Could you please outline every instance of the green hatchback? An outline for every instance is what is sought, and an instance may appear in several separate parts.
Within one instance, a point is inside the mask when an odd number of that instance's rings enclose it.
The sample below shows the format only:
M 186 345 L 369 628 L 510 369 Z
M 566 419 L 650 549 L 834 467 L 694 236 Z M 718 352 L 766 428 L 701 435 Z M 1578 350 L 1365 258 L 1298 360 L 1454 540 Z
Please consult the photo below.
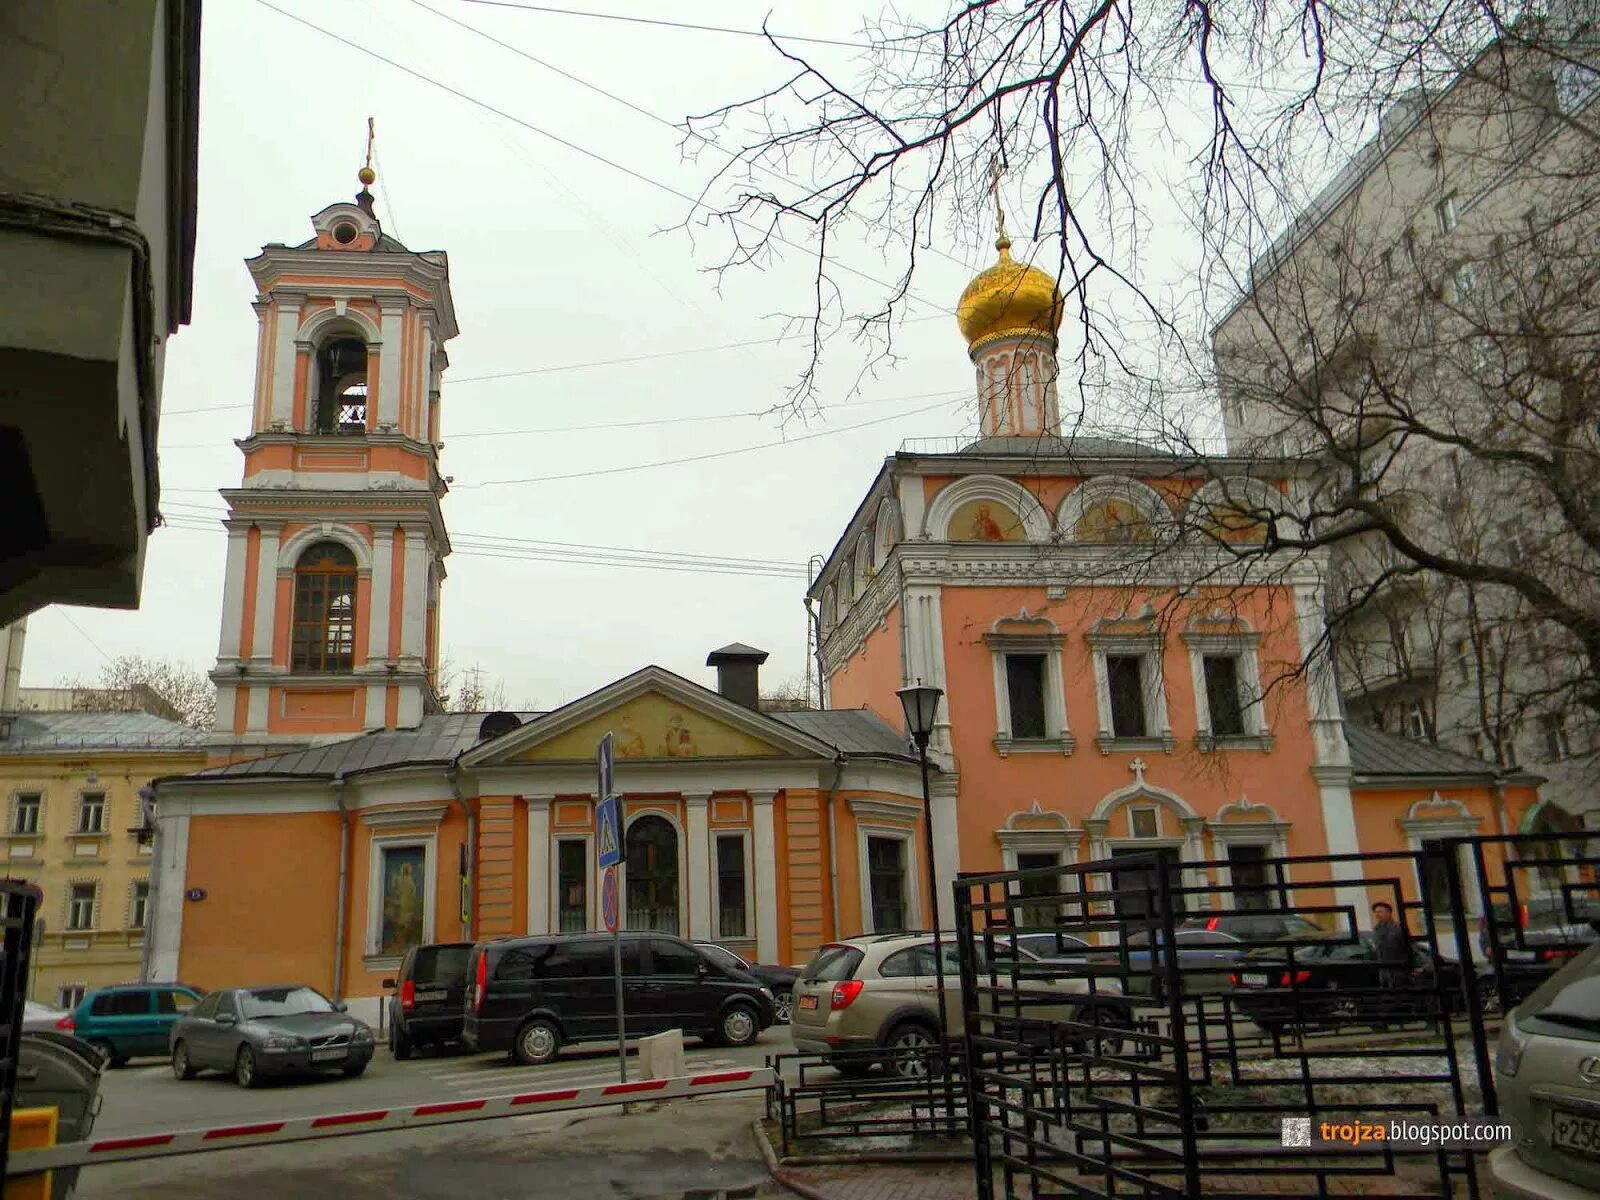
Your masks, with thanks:
M 64 1029 L 101 1050 L 112 1066 L 121 1066 L 131 1057 L 145 1055 L 166 1057 L 168 1050 L 168 1032 L 174 1022 L 196 1004 L 203 994 L 202 990 L 179 984 L 128 984 L 101 988 L 88 992 L 69 1018 L 70 1026 Z

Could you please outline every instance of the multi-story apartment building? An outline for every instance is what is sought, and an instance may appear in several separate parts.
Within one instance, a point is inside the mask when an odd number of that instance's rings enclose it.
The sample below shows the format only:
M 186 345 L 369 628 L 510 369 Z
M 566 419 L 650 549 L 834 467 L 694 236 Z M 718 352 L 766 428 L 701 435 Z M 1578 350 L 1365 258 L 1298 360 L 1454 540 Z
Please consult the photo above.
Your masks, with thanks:
M 1562 612 L 1596 611 L 1600 558 L 1580 533 L 1572 502 L 1600 488 L 1593 340 L 1582 324 L 1600 265 L 1592 250 L 1600 161 L 1600 75 L 1584 63 L 1595 54 L 1584 26 L 1557 16 L 1509 35 L 1460 72 L 1401 98 L 1384 113 L 1375 135 L 1252 265 L 1241 296 L 1213 332 L 1225 430 L 1233 453 L 1301 459 L 1311 466 L 1303 498 L 1309 510 L 1347 534 L 1334 544 L 1329 601 L 1341 690 L 1349 718 L 1539 774 L 1549 780 L 1529 829 L 1600 820 L 1594 687 Z
M 47 1003 L 72 1004 L 89 988 L 138 978 L 150 900 L 151 849 L 142 791 L 157 777 L 196 770 L 205 764 L 204 734 L 145 712 L 65 711 L 0 712 L 0 796 L 4 801 L 2 829 L 7 876 L 38 884 L 44 895 L 28 994 Z

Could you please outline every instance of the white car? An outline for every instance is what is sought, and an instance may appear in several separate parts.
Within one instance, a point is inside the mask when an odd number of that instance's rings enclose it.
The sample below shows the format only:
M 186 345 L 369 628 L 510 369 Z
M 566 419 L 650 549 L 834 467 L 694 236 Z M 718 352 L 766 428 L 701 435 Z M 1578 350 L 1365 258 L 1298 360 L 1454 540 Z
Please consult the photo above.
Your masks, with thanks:
M 30 1000 L 25 1002 L 25 1009 L 23 1023 L 23 1031 L 70 1032 L 62 1027 L 60 1022 L 69 1016 L 68 1011 Z
M 1593 1200 L 1600 1192 L 1600 946 L 1598 942 L 1546 981 L 1504 1021 L 1497 1050 L 1495 1073 L 1501 1112 L 1513 1124 L 1514 1142 L 1491 1153 L 1489 1160 L 1492 1194 L 1499 1200 Z

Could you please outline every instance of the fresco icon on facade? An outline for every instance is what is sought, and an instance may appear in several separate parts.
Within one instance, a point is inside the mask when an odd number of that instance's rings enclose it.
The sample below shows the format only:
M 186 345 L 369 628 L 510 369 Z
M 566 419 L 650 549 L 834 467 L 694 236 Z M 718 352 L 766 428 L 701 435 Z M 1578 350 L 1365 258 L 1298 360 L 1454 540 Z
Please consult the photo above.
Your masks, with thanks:
M 1016 513 L 1002 503 L 981 499 L 972 501 L 958 508 L 951 518 L 948 531 L 948 541 L 986 542 L 1025 541 L 1023 525 Z
M 424 901 L 422 889 L 425 850 L 422 846 L 387 847 L 383 854 L 382 899 L 382 918 L 378 950 L 381 955 L 397 955 L 424 941 Z

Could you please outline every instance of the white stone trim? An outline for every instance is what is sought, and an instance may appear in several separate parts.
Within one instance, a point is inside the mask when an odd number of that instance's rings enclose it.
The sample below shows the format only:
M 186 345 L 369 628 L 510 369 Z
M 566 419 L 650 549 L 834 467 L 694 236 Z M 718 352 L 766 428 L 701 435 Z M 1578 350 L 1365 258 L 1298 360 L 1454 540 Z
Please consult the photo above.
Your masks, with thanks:
M 393 563 L 392 544 L 386 544 L 385 531 L 391 534 L 394 527 L 375 522 L 371 557 L 369 620 L 367 659 L 371 663 L 386 663 L 389 658 L 390 609 L 393 584 Z
M 402 808 L 367 809 L 361 811 L 362 824 L 371 828 L 405 828 L 429 825 L 436 827 L 440 826 L 449 810 L 448 804 L 433 805 L 415 805 Z
M 901 540 L 898 511 L 892 498 L 887 497 L 880 502 L 873 528 L 873 565 L 875 573 L 885 565 L 896 543 Z
M 935 776 L 930 781 L 930 799 L 934 863 L 930 864 L 937 886 L 937 915 L 941 929 L 953 929 L 955 924 L 954 885 L 960 869 L 960 845 L 957 810 L 957 782 L 953 777 Z
M 237 523 L 228 525 L 226 559 L 220 636 L 218 654 L 219 661 L 237 659 L 241 647 L 244 600 L 244 585 L 248 568 L 248 523 Z
M 154 895 L 151 915 L 147 919 L 146 942 L 149 947 L 148 965 L 151 981 L 168 982 L 179 979 L 180 956 L 185 899 L 189 825 L 188 815 L 163 812 L 163 805 L 158 803 L 155 818 L 157 827 L 155 856 L 150 868 Z
M 903 665 L 902 678 L 905 683 L 919 682 L 939 687 L 946 692 L 941 592 L 940 586 L 917 585 L 906 588 L 903 610 Z M 930 755 L 943 764 L 950 761 L 952 749 L 949 698 L 947 693 L 940 699 L 929 746 Z
M 991 652 L 995 694 L 996 730 L 993 741 L 1002 758 L 1014 752 L 1046 751 L 1070 754 L 1074 747 L 1066 708 L 1062 646 L 1065 639 L 1053 622 L 1044 617 L 1034 617 L 1024 608 L 1016 616 L 998 618 L 983 637 Z M 1012 733 L 1007 658 L 1011 654 L 1043 655 L 1046 661 L 1042 683 L 1045 729 L 1044 738 L 1016 739 Z M 1037 627 L 1035 634 L 1000 630 L 1001 625 L 1032 625 Z
M 1214 818 L 1205 822 L 1213 845 L 1219 893 L 1225 900 L 1224 907 L 1232 908 L 1237 898 L 1233 889 L 1232 871 L 1227 852 L 1229 847 L 1253 845 L 1266 847 L 1268 858 L 1285 859 L 1289 856 L 1288 837 L 1292 824 L 1282 819 L 1270 805 L 1252 803 L 1245 795 L 1240 800 L 1223 806 Z M 1293 872 L 1285 862 L 1282 866 L 1282 877 L 1285 884 L 1292 882 Z M 1268 870 L 1274 886 L 1278 876 L 1278 867 Z M 1231 820 L 1227 819 L 1231 813 L 1246 818 Z M 1290 907 L 1293 903 L 1292 892 L 1289 897 Z
M 1084 481 L 1065 495 L 1057 509 L 1056 528 L 1063 541 L 1077 541 L 1076 530 L 1079 522 L 1089 510 L 1108 501 L 1117 500 L 1130 504 L 1142 514 L 1149 525 L 1153 543 L 1160 543 L 1171 538 L 1174 516 L 1172 509 L 1157 491 L 1140 480 L 1125 476 L 1097 476 Z
M 1262 686 L 1258 652 L 1260 636 L 1242 620 L 1218 615 L 1195 618 L 1181 637 L 1187 646 L 1196 711 L 1197 741 L 1201 749 L 1209 751 L 1220 745 L 1213 731 L 1203 660 L 1208 656 L 1231 656 L 1238 660 L 1237 680 L 1245 733 L 1226 738 L 1220 742 L 1221 747 L 1271 749 L 1272 736 L 1265 709 L 1265 692 Z M 1220 630 L 1223 626 L 1229 626 L 1227 633 Z
M 260 525 L 257 550 L 256 591 L 250 663 L 260 666 L 269 665 L 273 659 L 278 574 L 272 565 L 278 561 L 280 530 L 277 526 Z M 293 602 L 293 593 L 291 588 L 291 606 Z
M 956 511 L 969 502 L 983 500 L 999 503 L 1016 512 L 1021 521 L 1026 542 L 1046 542 L 1051 536 L 1050 518 L 1033 494 L 1014 480 L 995 475 L 970 475 L 949 484 L 937 493 L 928 507 L 920 533 L 924 540 L 948 541 L 948 526 Z
M 887 838 L 902 842 L 905 879 L 906 924 L 909 929 L 926 928 L 925 904 L 920 883 L 919 852 L 915 829 L 866 821 L 858 819 L 856 823 L 858 857 L 860 917 L 862 935 L 878 932 L 872 922 L 871 885 L 868 844 L 870 838 Z
M 755 878 L 757 900 L 755 910 L 758 962 L 776 962 L 779 946 L 778 932 L 777 857 L 775 840 L 774 807 L 775 791 L 746 789 L 746 795 L 750 798 L 753 850 L 749 871 Z
M 1422 855 L 1424 841 L 1477 836 L 1484 818 L 1472 814 L 1467 805 L 1459 799 L 1445 798 L 1436 790 L 1429 798 L 1415 802 L 1399 823 L 1406 835 L 1408 850 L 1415 855 Z M 1458 876 L 1461 884 L 1465 916 L 1473 921 L 1481 915 L 1481 892 L 1473 856 L 1465 853 L 1467 847 L 1458 845 L 1454 848 Z M 1413 873 L 1419 899 L 1426 899 L 1425 882 L 1419 857 L 1413 859 Z M 1449 920 L 1448 912 L 1434 914 L 1436 919 Z M 1429 811 L 1454 815 L 1427 816 Z
M 653 816 L 663 819 L 673 828 L 676 839 L 676 866 L 678 889 L 677 901 L 679 918 L 677 936 L 688 938 L 691 893 L 687 857 L 687 837 L 683 822 L 669 809 L 653 806 L 625 816 L 621 833 L 623 840 L 623 854 L 619 879 L 619 928 L 625 928 L 628 909 L 627 874 L 627 836 L 632 827 L 642 819 Z
M 593 832 L 558 832 L 549 838 L 543 850 L 546 867 L 547 884 L 546 889 L 548 910 L 546 916 L 547 929 L 533 932 L 559 932 L 560 911 L 559 844 L 563 842 L 580 841 L 584 843 L 585 883 L 585 928 L 591 930 L 600 928 L 599 895 L 600 873 L 597 866 Z M 619 926 L 625 921 L 626 903 L 624 886 L 625 861 L 617 866 L 619 889 Z
M 920 800 L 900 802 L 866 797 L 852 797 L 846 801 L 852 813 L 857 819 L 920 822 L 923 816 L 923 808 Z
M 1058 852 L 1064 865 L 1077 862 L 1084 832 L 1071 826 L 1069 818 L 1062 812 L 1044 809 L 1036 799 L 1028 809 L 1012 813 L 995 832 L 996 841 L 1001 845 L 1003 870 L 1017 870 L 1018 853 L 1035 853 Z M 1026 820 L 1051 822 L 1052 828 L 1024 828 L 1020 823 Z
M 335 326 L 349 326 L 370 347 L 381 347 L 384 342 L 383 334 L 378 325 L 360 310 L 350 306 L 346 303 L 337 302 L 331 307 L 320 309 L 302 321 L 294 332 L 293 339 L 297 345 L 315 350 L 325 339 L 324 332 Z
M 731 827 L 721 827 L 710 830 L 711 849 L 710 922 L 713 938 L 719 940 L 742 940 L 750 938 L 752 930 L 758 926 L 754 883 L 755 865 L 752 855 L 752 839 L 750 830 Z M 744 877 L 745 930 L 741 935 L 721 929 L 720 894 L 720 863 L 722 841 L 740 840 L 743 851 Z M 755 937 L 759 943 L 759 930 Z
M 543 934 L 552 932 L 552 913 L 560 898 L 555 895 L 555 848 L 551 833 L 551 806 L 555 799 L 554 794 L 523 796 L 526 808 L 528 857 L 526 919 L 524 932 L 528 934 Z
M 419 847 L 424 849 L 424 878 L 422 882 L 424 905 L 422 939 L 425 944 L 436 940 L 435 912 L 438 884 L 437 833 L 417 834 L 377 835 L 370 837 L 369 850 L 366 925 L 364 943 L 364 959 L 386 962 L 398 957 L 381 953 L 379 948 L 382 920 L 382 864 L 385 850 Z
M 1087 636 L 1091 651 L 1098 720 L 1097 742 L 1103 755 L 1115 749 L 1159 749 L 1170 753 L 1176 743 L 1171 727 L 1165 692 L 1164 667 L 1164 636 L 1142 617 L 1128 620 L 1098 620 Z M 1147 730 L 1144 737 L 1117 737 L 1114 732 L 1107 660 L 1108 656 L 1139 656 Z M 1147 630 L 1117 628 L 1142 623 L 1147 625 Z
M 293 421 L 298 351 L 297 326 L 304 299 L 300 294 L 275 292 L 271 295 L 274 317 L 274 344 L 270 350 L 272 365 L 272 390 L 267 407 L 267 427 L 289 429 Z
M 371 549 L 366 540 L 354 527 L 343 522 L 326 520 L 312 523 L 285 541 L 277 543 L 276 572 L 293 572 L 303 552 L 318 542 L 332 541 L 345 546 L 356 558 L 358 572 L 371 571 L 373 566 Z M 262 564 L 263 570 L 267 564 L 265 558 Z

